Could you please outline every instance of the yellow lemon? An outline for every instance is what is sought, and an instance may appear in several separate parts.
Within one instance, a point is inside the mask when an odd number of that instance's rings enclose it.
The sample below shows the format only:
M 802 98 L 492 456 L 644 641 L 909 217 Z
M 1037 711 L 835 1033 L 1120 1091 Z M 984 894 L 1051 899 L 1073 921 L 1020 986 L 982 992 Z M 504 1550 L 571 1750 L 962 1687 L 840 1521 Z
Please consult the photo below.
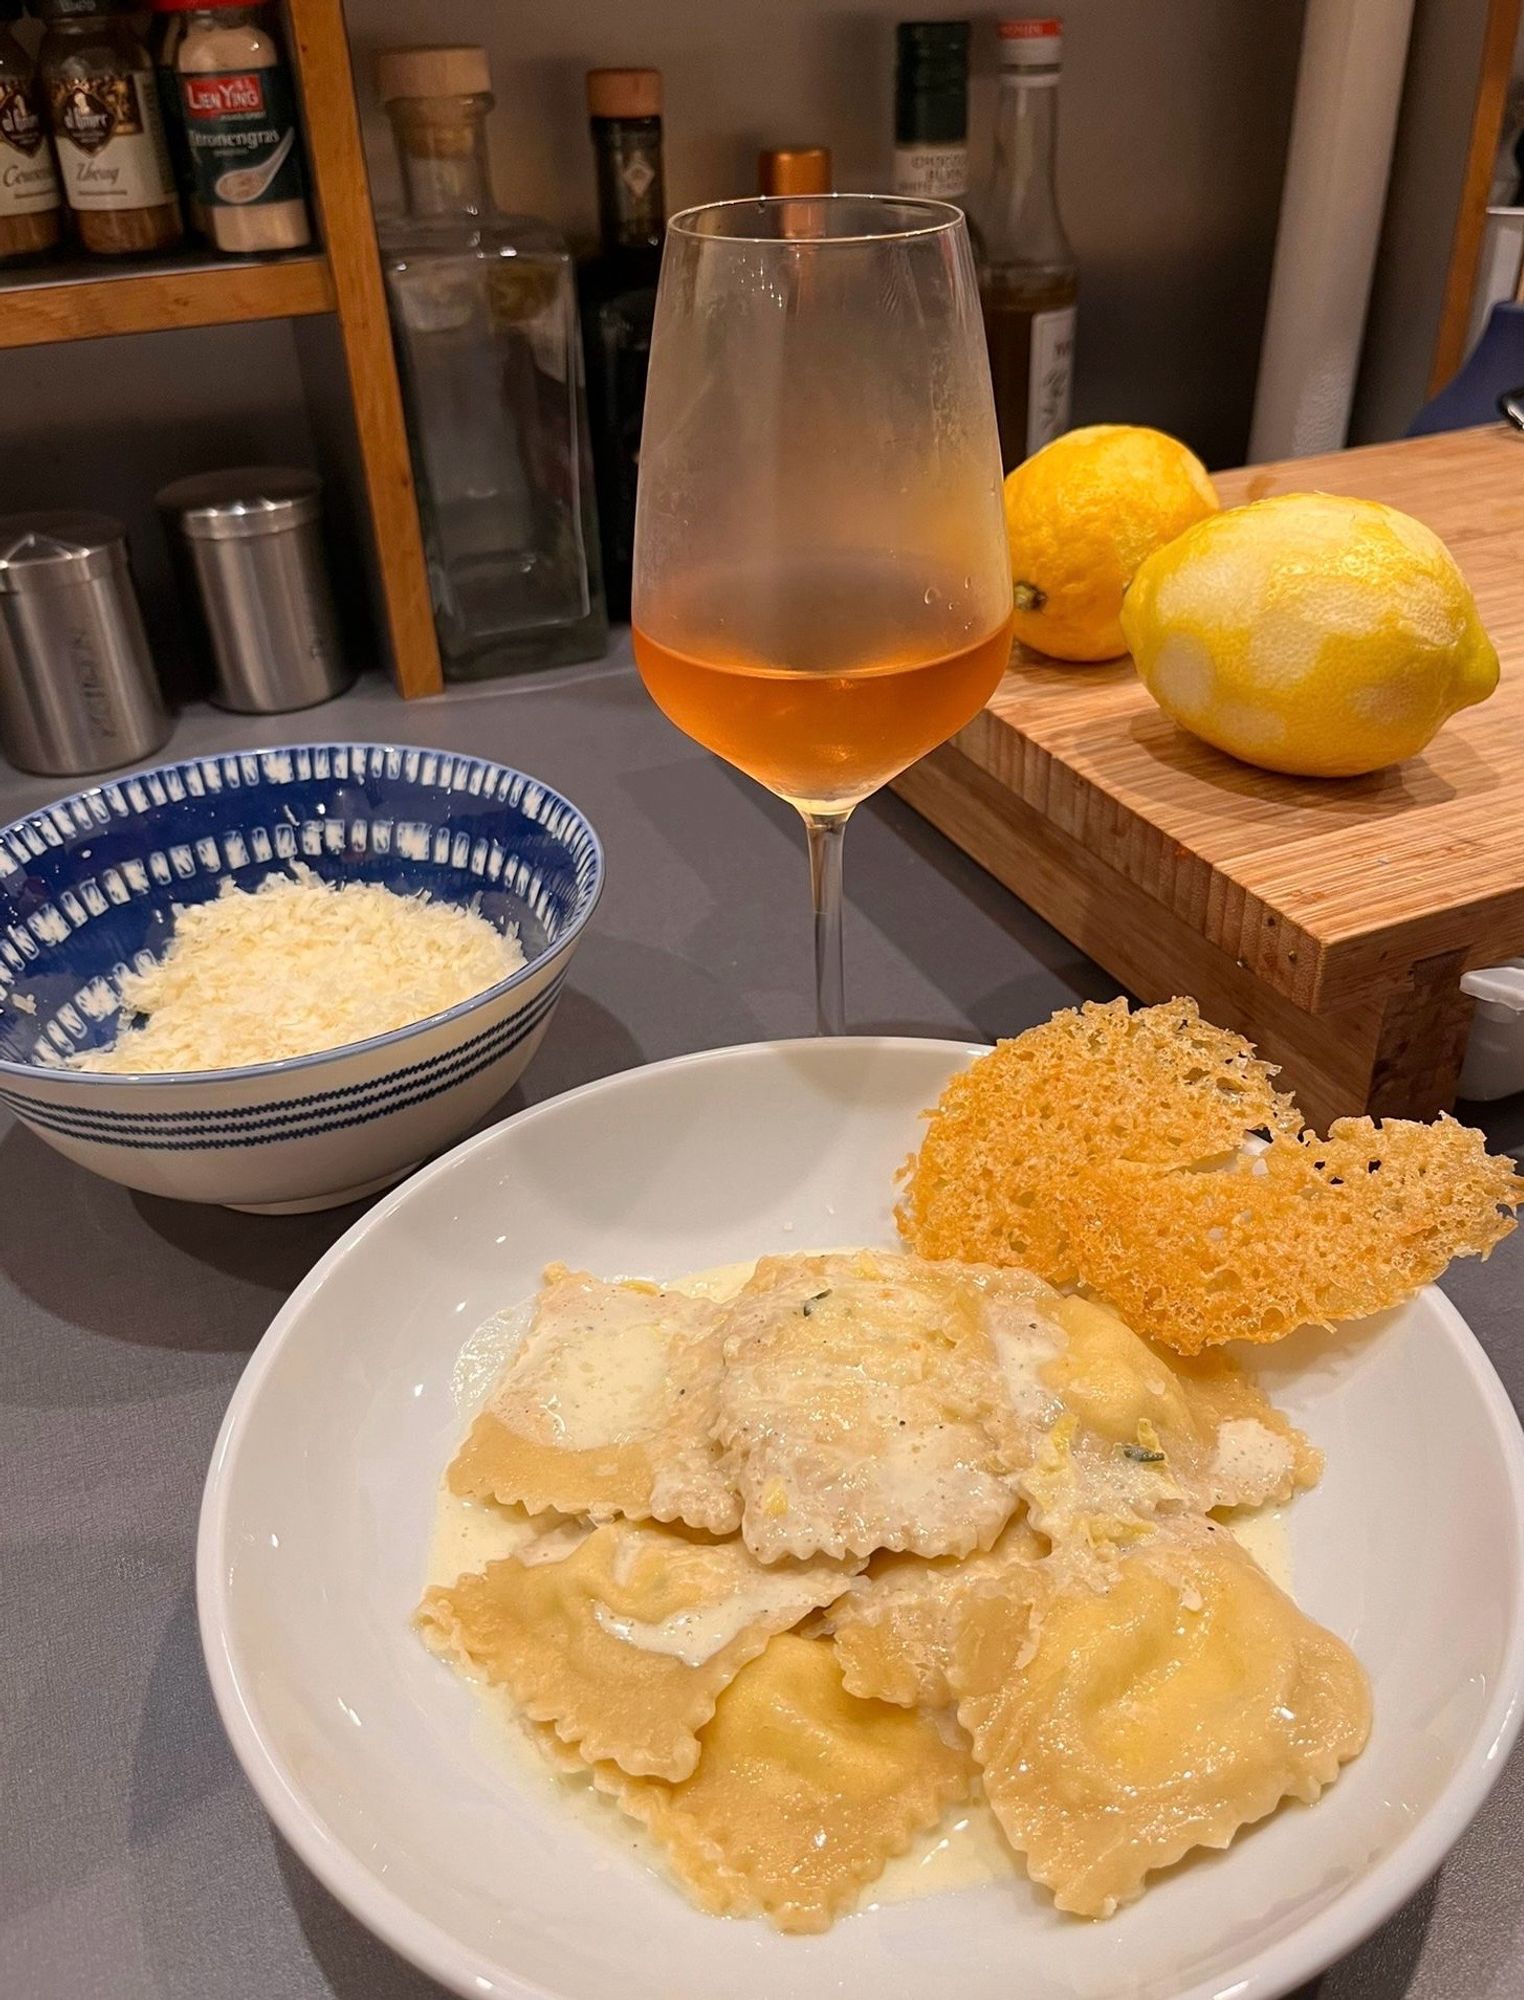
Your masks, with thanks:
M 1487 699 L 1499 680 L 1498 656 L 1481 625 L 1472 593 L 1443 542 L 1419 521 L 1377 502 L 1316 493 L 1269 498 L 1203 520 L 1143 563 L 1127 596 L 1121 621 L 1141 679 L 1159 704 L 1183 727 L 1246 762 L 1299 776 L 1342 776 L 1374 771 L 1417 754 L 1455 711 Z
M 1093 425 L 1063 434 L 1015 469 L 1005 478 L 1004 503 L 1014 583 L 1016 636 L 1035 649 L 1064 660 L 1090 662 L 1118 657 L 1128 648 L 1118 619 L 1124 595 L 1143 559 L 1219 506 L 1218 496 L 1202 464 L 1183 444 L 1154 429 L 1121 425 Z

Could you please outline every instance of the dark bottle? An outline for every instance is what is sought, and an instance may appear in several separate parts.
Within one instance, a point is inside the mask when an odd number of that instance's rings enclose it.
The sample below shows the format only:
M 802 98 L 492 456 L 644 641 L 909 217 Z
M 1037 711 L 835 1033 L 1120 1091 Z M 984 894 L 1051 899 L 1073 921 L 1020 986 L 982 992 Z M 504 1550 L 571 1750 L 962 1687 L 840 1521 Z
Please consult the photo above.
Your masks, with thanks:
M 969 186 L 967 133 L 970 25 L 967 20 L 899 22 L 896 33 L 894 193 L 943 201 L 966 209 Z M 982 249 L 972 219 L 968 223 L 977 259 Z
M 593 447 L 605 587 L 610 618 L 629 617 L 638 464 L 652 325 L 665 224 L 665 204 L 662 165 L 661 73 L 651 69 L 600 69 L 587 74 L 587 97 L 596 162 L 601 245 L 580 267 L 580 291 L 590 425 Z
M 999 25 L 1002 64 L 992 175 L 982 211 L 986 256 L 979 281 L 1004 468 L 1008 471 L 1069 427 L 1077 290 L 1076 262 L 1059 214 L 1055 178 L 1058 91 L 1062 45 L 1060 21 L 1046 18 L 1005 21 Z

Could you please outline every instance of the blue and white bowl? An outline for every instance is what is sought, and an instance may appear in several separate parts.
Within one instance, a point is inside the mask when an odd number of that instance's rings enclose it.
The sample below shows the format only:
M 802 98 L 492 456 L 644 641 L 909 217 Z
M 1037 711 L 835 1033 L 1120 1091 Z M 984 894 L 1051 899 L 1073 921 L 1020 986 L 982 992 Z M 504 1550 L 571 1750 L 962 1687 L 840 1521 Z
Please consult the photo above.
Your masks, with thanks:
M 163 1196 L 273 1212 L 326 1207 L 382 1187 L 468 1131 L 522 1075 L 549 1023 L 575 946 L 602 890 L 603 853 L 591 825 L 571 803 L 530 775 L 470 756 L 397 746 L 327 743 L 192 759 L 90 788 L 0 829 L 0 1099 L 48 1144 L 107 1178 Z M 224 1070 L 123 1076 L 60 1069 L 56 1059 L 110 1042 L 117 1030 L 121 975 L 163 954 L 176 906 L 207 900 L 228 880 L 245 889 L 298 861 L 328 881 L 363 881 L 478 909 L 495 926 L 517 925 L 527 964 L 467 1001 L 404 1028 L 309 1056 Z

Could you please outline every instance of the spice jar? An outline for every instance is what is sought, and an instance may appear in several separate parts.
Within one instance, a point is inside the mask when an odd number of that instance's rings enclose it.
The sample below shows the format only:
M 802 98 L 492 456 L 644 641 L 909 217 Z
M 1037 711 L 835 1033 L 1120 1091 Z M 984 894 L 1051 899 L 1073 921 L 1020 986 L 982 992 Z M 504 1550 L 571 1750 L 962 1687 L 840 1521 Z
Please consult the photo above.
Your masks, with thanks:
M 182 234 L 150 57 L 121 0 L 43 0 L 48 28 L 37 57 L 66 196 L 83 248 L 99 255 L 139 254 L 173 247 Z
M 153 0 L 153 23 L 149 38 L 149 49 L 154 68 L 167 150 L 187 229 L 204 234 L 204 224 L 185 124 L 175 61 L 190 0 Z
M 21 12 L 20 0 L 0 0 L 0 262 L 36 254 L 54 246 L 61 236 L 61 196 L 47 135 L 33 60 L 13 34 L 10 24 Z
M 188 10 L 174 54 L 181 102 L 206 233 L 215 247 L 231 254 L 297 249 L 311 240 L 292 83 L 277 36 L 266 17 L 267 8 L 240 0 L 202 0 Z

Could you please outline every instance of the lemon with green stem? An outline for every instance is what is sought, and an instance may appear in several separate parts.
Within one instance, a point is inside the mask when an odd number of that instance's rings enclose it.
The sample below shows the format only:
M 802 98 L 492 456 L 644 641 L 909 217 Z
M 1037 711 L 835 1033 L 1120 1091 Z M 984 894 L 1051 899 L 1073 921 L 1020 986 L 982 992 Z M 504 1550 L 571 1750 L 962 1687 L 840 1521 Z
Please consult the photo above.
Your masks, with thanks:
M 1220 505 L 1216 492 L 1202 463 L 1180 441 L 1146 427 L 1107 424 L 1084 427 L 1062 435 L 1012 471 L 1005 481 L 1004 500 L 1013 579 L 1016 636 L 1033 648 L 1065 661 L 1095 662 L 1120 656 L 1127 649 L 1119 619 L 1124 594 L 1143 559 Z

